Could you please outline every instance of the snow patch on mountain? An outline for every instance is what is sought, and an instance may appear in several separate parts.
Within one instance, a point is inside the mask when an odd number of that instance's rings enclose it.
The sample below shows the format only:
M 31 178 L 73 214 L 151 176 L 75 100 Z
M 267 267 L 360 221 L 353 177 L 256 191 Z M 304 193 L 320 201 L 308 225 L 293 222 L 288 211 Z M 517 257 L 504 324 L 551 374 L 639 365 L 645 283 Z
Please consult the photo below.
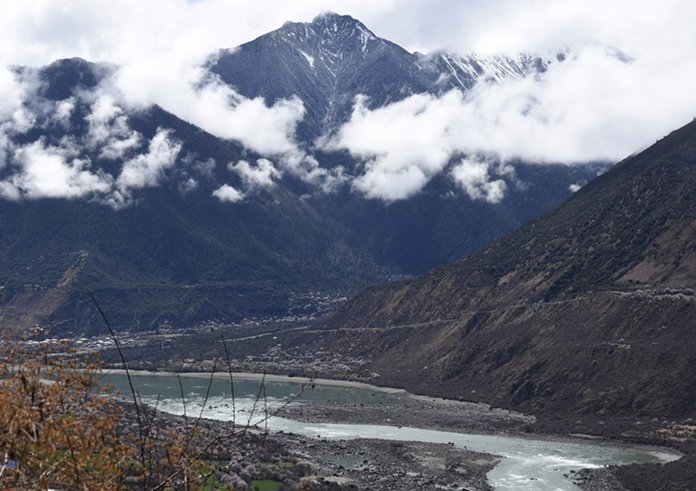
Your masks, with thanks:
M 300 52 L 305 58 L 309 64 L 312 69 L 314 69 L 315 59 L 314 57 L 301 50 L 299 50 Z

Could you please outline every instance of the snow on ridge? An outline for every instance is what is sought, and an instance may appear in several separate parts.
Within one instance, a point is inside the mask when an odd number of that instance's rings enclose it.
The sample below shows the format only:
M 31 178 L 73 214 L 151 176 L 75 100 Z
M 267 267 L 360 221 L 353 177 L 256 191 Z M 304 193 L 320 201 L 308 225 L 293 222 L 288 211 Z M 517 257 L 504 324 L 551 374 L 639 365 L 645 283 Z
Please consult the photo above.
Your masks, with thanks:
M 299 51 L 304 57 L 307 61 L 312 69 L 314 69 L 315 63 L 315 58 L 302 50 L 299 50 Z
M 440 85 L 448 81 L 455 80 L 456 84 L 464 88 L 471 85 L 471 83 L 481 79 L 499 83 L 507 79 L 521 79 L 544 68 L 546 63 L 536 56 L 525 53 L 521 53 L 512 57 L 504 56 L 484 56 L 473 54 L 462 56 L 445 52 L 438 52 L 424 58 L 440 68 L 446 76 L 440 76 L 436 82 Z
M 361 50 L 364 55 L 367 50 L 367 46 L 369 41 L 376 40 L 378 39 L 372 32 L 362 26 L 362 25 L 358 24 L 357 27 L 359 33 L 361 44 Z

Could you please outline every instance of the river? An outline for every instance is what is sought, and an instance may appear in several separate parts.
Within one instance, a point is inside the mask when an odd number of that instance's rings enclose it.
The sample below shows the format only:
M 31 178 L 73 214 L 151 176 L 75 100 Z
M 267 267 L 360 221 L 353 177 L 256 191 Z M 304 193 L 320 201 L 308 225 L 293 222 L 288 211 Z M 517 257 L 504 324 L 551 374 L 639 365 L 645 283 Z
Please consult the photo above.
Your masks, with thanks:
M 579 489 L 566 476 L 583 468 L 595 468 L 613 464 L 646 463 L 677 458 L 667 453 L 633 447 L 481 434 L 470 434 L 386 425 L 307 423 L 270 415 L 292 399 L 292 404 L 328 403 L 332 404 L 363 403 L 367 412 L 371 405 L 403 401 L 412 396 L 405 392 L 397 390 L 373 390 L 366 387 L 316 384 L 295 397 L 301 390 L 301 383 L 286 381 L 265 381 L 265 397 L 257 398 L 261 393 L 259 381 L 235 379 L 234 389 L 235 393 L 234 412 L 228 379 L 221 378 L 212 380 L 203 416 L 210 419 L 231 420 L 234 414 L 237 424 L 257 424 L 270 430 L 290 432 L 316 438 L 335 439 L 371 438 L 388 440 L 448 443 L 473 451 L 495 454 L 504 458 L 486 477 L 495 489 L 528 491 L 567 490 Z M 179 382 L 175 375 L 137 375 L 132 379 L 144 403 L 157 407 L 164 412 L 180 415 L 184 410 Z M 197 416 L 202 408 L 210 378 L 204 375 L 181 377 L 188 414 Z M 103 375 L 103 381 L 119 392 L 128 393 L 127 379 L 121 374 Z

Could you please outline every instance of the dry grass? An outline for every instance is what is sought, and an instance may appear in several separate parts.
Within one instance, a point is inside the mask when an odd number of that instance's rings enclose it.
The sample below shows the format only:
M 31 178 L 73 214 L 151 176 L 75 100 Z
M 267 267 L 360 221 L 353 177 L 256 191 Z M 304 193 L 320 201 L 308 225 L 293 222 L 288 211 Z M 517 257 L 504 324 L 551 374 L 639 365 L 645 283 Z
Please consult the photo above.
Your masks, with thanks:
M 77 489 L 122 489 L 128 469 L 134 455 L 133 449 L 117 431 L 122 412 L 122 408 L 109 399 L 101 396 L 94 390 L 97 383 L 94 373 L 97 365 L 93 360 L 56 355 L 52 349 L 28 345 L 21 340 L 13 341 L 4 339 L 0 348 L 0 486 L 27 489 L 46 488 Z M 62 346 L 61 351 L 69 352 L 68 346 Z
M 125 405 L 105 395 L 97 376 L 101 366 L 95 356 L 77 356 L 68 344 L 54 346 L 27 342 L 28 338 L 12 339 L 0 339 L 0 489 L 118 490 L 123 489 L 163 489 L 169 487 L 188 490 L 204 488 L 213 468 L 200 458 L 209 438 L 199 429 L 200 418 L 190 425 L 186 423 L 184 431 L 167 428 L 167 421 L 158 421 L 158 412 L 146 408 L 138 401 L 138 420 L 126 413 Z

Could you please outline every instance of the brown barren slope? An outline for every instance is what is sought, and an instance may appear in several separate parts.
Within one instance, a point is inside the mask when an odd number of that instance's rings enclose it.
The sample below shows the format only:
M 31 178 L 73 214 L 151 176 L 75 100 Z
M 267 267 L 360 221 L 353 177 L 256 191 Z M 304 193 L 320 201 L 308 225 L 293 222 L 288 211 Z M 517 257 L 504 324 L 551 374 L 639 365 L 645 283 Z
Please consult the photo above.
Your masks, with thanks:
M 696 415 L 696 179 L 696 122 L 691 122 L 646 150 L 619 163 L 612 170 L 587 185 L 557 210 L 501 239 L 479 253 L 412 281 L 394 283 L 362 292 L 327 321 L 327 328 L 336 329 L 328 341 L 340 350 L 371 356 L 373 369 L 382 376 L 382 383 L 400 385 L 419 392 L 478 400 L 540 414 L 565 413 L 681 418 Z

